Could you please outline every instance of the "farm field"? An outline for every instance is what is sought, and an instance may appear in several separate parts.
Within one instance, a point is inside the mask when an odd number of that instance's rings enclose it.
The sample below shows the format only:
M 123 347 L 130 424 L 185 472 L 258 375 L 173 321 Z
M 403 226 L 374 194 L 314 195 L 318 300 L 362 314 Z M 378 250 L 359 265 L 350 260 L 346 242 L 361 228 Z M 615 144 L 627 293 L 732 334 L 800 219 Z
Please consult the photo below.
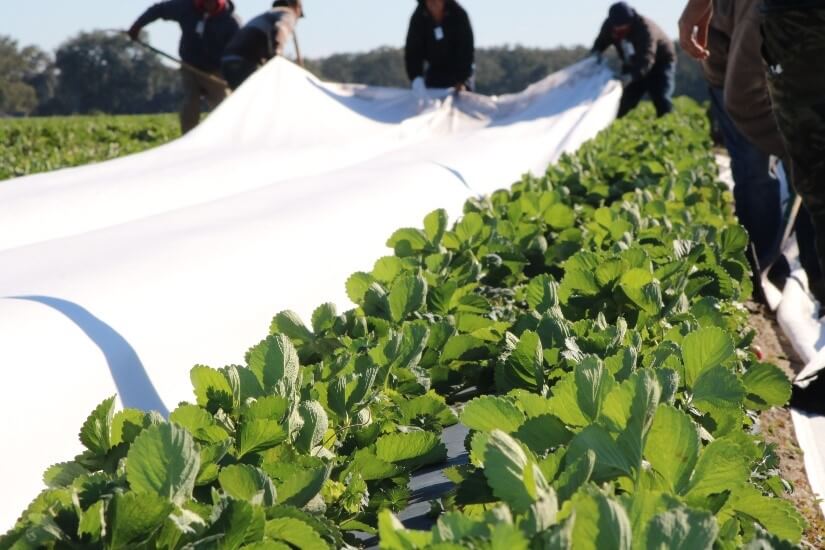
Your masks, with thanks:
M 79 432 L 87 452 L 50 468 L 43 477 L 47 486 L 0 545 L 180 548 L 218 543 L 225 548 L 337 548 L 360 544 L 356 535 L 377 536 L 382 548 L 706 548 L 779 547 L 822 543 L 804 499 L 793 499 L 778 457 L 787 454 L 764 439 L 761 418 L 787 401 L 791 388 L 784 370 L 757 358 L 752 314 L 744 307 L 751 291 L 744 251 L 748 238 L 732 216 L 730 192 L 718 180 L 703 112 L 691 102 L 680 102 L 678 114 L 655 122 L 648 107 L 617 123 L 539 177 L 526 176 L 510 188 L 466 203 L 462 219 L 450 221 L 441 209 L 428 214 L 420 227 L 401 228 L 388 238 L 388 255 L 342 282 L 357 308 L 344 312 L 322 303 L 308 320 L 287 311 L 274 315 L 269 334 L 251 335 L 245 366 L 192 368 L 193 400 L 164 417 L 136 410 L 115 411 L 114 398 L 103 399 Z M 443 429 L 459 423 L 471 431 L 466 441 L 466 462 L 443 470 L 453 485 L 432 507 L 437 523 L 430 531 L 404 529 L 396 518 L 410 503 L 409 481 L 419 470 L 444 464 Z M 99 128 L 76 133 L 63 120 L 62 135 L 46 129 L 33 135 L 93 136 L 116 130 Z M 75 150 L 52 140 L 53 162 L 61 163 L 60 152 Z M 775 441 L 779 424 L 774 418 L 765 430 Z
M 178 137 L 180 133 L 176 114 L 160 115 L 56 117 L 0 120 L 0 180 L 107 160 L 155 147 Z

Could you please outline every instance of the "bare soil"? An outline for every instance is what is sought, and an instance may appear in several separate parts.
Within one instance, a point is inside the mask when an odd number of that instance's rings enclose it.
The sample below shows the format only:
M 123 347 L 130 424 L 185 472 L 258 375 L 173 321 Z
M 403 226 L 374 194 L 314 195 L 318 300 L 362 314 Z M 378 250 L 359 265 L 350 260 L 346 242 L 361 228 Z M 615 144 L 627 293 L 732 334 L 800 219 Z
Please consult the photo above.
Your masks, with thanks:
M 808 527 L 804 535 L 803 546 L 818 549 L 825 549 L 825 521 L 815 496 L 810 487 L 805 470 L 802 451 L 798 446 L 789 409 L 783 408 L 764 412 L 760 417 L 761 428 L 766 441 L 777 446 L 777 454 L 781 459 L 780 468 L 782 476 L 792 484 L 794 491 L 786 496 L 807 520 Z M 751 303 L 747 305 L 751 313 L 751 325 L 757 332 L 755 343 L 760 347 L 764 355 L 764 360 L 775 364 L 781 368 L 792 378 L 804 367 L 776 322 L 774 315 L 765 308 Z

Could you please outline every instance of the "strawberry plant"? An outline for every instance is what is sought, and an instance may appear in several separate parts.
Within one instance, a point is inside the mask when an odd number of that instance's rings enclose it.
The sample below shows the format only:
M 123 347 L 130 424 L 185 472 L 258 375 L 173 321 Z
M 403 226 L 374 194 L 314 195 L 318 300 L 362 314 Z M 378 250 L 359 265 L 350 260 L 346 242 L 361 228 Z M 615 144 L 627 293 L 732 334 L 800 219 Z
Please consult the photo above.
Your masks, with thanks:
M 805 522 L 782 495 L 787 485 L 778 477 L 776 453 L 758 436 L 758 412 L 787 402 L 791 386 L 779 368 L 763 363 L 751 352 L 754 335 L 742 304 L 752 290 L 744 251 L 749 238 L 733 218 L 728 190 L 718 181 L 700 109 L 684 101 L 676 114 L 654 123 L 649 109 L 622 120 L 539 177 L 527 176 L 510 188 L 466 203 L 464 216 L 451 226 L 441 209 L 428 214 L 421 228 L 399 228 L 387 242 L 393 253 L 346 280 L 346 291 L 357 307 L 340 315 L 330 303 L 318 307 L 308 325 L 289 310 L 275 315 L 266 339 L 249 350 L 245 367 L 193 368 L 194 404 L 183 404 L 166 420 L 142 411 L 113 412 L 111 399 L 96 409 L 80 433 L 88 452 L 45 473 L 48 487 L 0 542 L 0 547 L 63 546 L 314 548 L 359 545 L 356 533 L 378 534 L 381 548 L 693 548 L 790 547 L 800 542 Z M 439 515 L 431 531 L 405 530 L 395 516 L 409 501 L 408 481 L 417 469 L 445 461 L 441 430 L 459 421 L 471 431 L 465 443 L 470 463 L 444 470 L 455 486 L 434 503 Z

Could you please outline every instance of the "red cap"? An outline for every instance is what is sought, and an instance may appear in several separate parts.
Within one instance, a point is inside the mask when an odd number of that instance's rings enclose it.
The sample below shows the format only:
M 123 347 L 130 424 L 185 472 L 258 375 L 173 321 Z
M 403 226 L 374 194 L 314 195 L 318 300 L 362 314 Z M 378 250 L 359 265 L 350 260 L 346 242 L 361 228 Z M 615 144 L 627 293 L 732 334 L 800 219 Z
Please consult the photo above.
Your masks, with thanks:
M 216 7 L 208 14 L 211 16 L 217 15 L 226 9 L 227 0 L 216 0 Z M 205 6 L 206 0 L 194 0 L 194 4 L 197 10 L 202 12 L 206 12 Z

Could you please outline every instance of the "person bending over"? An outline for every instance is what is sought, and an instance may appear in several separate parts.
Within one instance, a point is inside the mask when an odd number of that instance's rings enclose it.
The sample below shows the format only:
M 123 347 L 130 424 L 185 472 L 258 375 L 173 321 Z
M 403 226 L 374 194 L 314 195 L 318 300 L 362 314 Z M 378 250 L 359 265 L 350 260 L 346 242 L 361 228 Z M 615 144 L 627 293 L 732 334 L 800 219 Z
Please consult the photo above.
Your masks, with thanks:
M 259 68 L 276 56 L 282 55 L 287 43 L 293 35 L 298 19 L 304 16 L 302 0 L 276 0 L 270 10 L 252 19 L 240 30 L 227 47 L 221 62 L 221 70 L 232 91 L 236 89 Z
M 465 10 L 454 0 L 420 0 L 411 18 L 406 41 L 405 56 L 406 70 L 414 89 L 419 91 L 425 88 L 454 88 L 458 91 L 472 90 L 474 69 L 474 37 L 470 20 Z
M 635 108 L 641 101 L 645 94 L 649 95 L 660 117 L 673 111 L 672 97 L 675 85 L 676 52 L 673 42 L 655 22 L 639 14 L 625 2 L 618 2 L 612 6 L 592 49 L 599 57 L 611 45 L 615 47 L 623 64 L 622 73 L 629 76 L 630 82 L 625 86 L 619 109 L 618 117 L 622 118 Z
M 179 46 L 179 54 L 184 63 L 216 78 L 211 78 L 183 67 L 181 71 L 182 87 L 184 96 L 180 114 L 181 130 L 185 133 L 197 126 L 200 120 L 201 110 L 201 99 L 205 98 L 210 108 L 215 108 L 228 96 L 228 90 L 220 82 L 220 62 L 224 49 L 240 28 L 240 20 L 235 14 L 235 7 L 231 0 L 168 0 L 152 6 L 135 21 L 128 33 L 133 40 L 138 40 L 142 29 L 158 19 L 178 22 L 182 33 Z

